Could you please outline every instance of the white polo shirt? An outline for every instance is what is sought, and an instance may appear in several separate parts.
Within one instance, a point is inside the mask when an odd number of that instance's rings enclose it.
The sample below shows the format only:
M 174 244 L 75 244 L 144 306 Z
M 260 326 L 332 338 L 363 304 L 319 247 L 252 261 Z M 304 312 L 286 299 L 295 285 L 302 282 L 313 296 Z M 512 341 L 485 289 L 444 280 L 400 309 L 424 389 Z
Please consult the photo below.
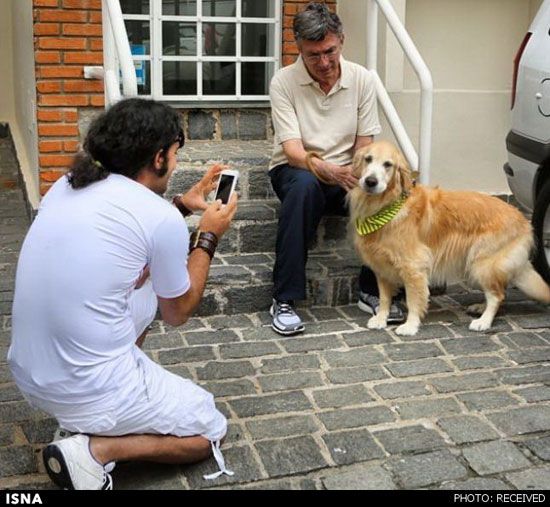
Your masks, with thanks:
M 380 134 L 381 129 L 378 117 L 376 94 L 372 73 L 362 66 L 340 58 L 341 76 L 327 95 L 324 93 L 317 82 L 309 74 L 300 55 L 295 63 L 279 70 L 272 79 L 270 89 L 272 116 L 275 132 L 274 147 L 270 168 L 288 162 L 284 154 L 282 143 L 292 139 L 302 139 L 305 150 L 318 152 L 325 160 L 338 165 L 347 165 L 351 163 L 356 136 L 368 136 Z

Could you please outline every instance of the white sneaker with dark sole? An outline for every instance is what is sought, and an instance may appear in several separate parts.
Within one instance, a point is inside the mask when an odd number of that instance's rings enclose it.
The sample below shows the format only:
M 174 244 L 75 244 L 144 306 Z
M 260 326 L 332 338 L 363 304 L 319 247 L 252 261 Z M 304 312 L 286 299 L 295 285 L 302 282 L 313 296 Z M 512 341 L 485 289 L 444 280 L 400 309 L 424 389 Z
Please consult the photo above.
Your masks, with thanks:
M 365 293 L 361 291 L 359 297 L 358 303 L 358 307 L 362 310 L 373 315 L 373 316 L 377 314 L 380 306 L 380 301 L 378 297 Z M 387 319 L 387 323 L 399 323 L 404 322 L 405 318 L 404 314 L 398 306 L 393 303 L 390 308 L 390 313 Z
M 109 464 L 104 467 L 92 457 L 89 447 L 89 439 L 87 435 L 78 434 L 67 438 L 52 442 L 43 449 L 43 459 L 46 470 L 51 480 L 60 488 L 74 490 L 112 490 L 112 478 L 108 472 L 114 468 L 114 464 Z
M 290 336 L 304 332 L 305 328 L 300 318 L 296 313 L 291 302 L 287 301 L 278 301 L 275 298 L 270 309 L 270 314 L 272 317 L 272 329 L 279 334 L 286 336 Z

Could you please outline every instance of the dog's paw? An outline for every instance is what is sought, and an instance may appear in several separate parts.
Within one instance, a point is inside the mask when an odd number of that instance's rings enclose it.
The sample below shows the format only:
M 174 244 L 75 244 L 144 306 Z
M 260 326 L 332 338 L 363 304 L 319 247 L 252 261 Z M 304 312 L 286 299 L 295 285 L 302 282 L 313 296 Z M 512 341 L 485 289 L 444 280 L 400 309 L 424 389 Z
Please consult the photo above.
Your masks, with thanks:
M 400 335 L 401 336 L 415 336 L 418 331 L 419 327 L 418 325 L 405 322 L 405 323 L 399 326 L 395 329 L 396 334 Z
M 381 318 L 378 316 L 374 316 L 368 320 L 367 327 L 370 329 L 383 329 L 387 327 L 387 321 L 385 318 Z
M 490 329 L 492 323 L 481 317 L 481 318 L 473 320 L 469 325 L 469 329 L 475 331 L 485 331 L 489 329 Z
M 486 303 L 480 303 L 478 304 L 473 304 L 468 306 L 466 310 L 468 314 L 480 315 L 484 313 L 486 307 Z

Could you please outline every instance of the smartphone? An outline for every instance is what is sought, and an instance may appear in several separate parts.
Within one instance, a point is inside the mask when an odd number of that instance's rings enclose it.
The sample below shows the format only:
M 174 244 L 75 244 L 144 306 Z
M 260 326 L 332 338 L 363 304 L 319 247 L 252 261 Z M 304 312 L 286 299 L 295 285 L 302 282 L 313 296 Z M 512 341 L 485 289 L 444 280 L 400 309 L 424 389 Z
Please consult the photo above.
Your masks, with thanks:
M 234 190 L 235 190 L 238 180 L 239 172 L 235 170 L 223 170 L 220 174 L 216 191 L 215 200 L 221 199 L 222 204 L 227 204 L 229 201 Z

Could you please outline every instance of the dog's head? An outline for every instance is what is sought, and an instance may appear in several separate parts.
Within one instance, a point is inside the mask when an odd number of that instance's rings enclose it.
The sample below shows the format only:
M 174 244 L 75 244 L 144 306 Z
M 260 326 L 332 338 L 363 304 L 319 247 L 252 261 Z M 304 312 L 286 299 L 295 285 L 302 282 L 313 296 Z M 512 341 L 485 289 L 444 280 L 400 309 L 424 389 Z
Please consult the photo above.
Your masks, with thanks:
M 359 180 L 358 185 L 366 192 L 373 195 L 380 194 L 399 185 L 401 191 L 407 192 L 413 187 L 411 171 L 404 157 L 398 149 L 392 144 L 388 142 L 374 142 L 368 146 L 360 149 L 356 153 L 353 160 L 353 168 L 354 174 Z

